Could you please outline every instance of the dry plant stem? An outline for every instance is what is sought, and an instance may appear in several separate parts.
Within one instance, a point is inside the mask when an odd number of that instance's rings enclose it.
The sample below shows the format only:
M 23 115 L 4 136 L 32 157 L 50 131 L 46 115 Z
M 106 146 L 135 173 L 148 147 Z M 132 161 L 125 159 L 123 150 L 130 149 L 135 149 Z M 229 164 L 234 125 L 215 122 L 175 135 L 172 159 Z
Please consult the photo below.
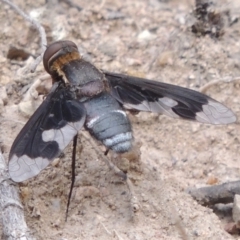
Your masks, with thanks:
M 0 209 L 2 216 L 3 235 L 3 239 L 10 240 L 30 240 L 35 239 L 30 236 L 30 232 L 25 221 L 24 216 L 23 208 L 20 202 L 18 192 L 15 185 L 13 183 L 9 178 L 6 164 L 5 159 L 0 151 Z
M 209 88 L 215 85 L 217 85 L 223 83 L 230 83 L 235 81 L 239 81 L 240 79 L 239 75 L 238 77 L 228 77 L 216 80 L 211 81 L 209 82 L 199 89 L 199 90 L 201 93 L 205 93 Z
M 226 183 L 219 185 L 217 185 L 206 187 L 195 189 L 189 189 L 187 190 L 190 195 L 199 203 L 206 206 L 207 205 L 213 205 L 219 203 L 229 203 L 233 202 L 233 201 L 235 194 L 240 194 L 240 181 L 235 181 L 227 183 Z
M 41 76 L 35 80 L 28 90 L 24 96 L 23 101 L 28 101 L 33 99 L 34 98 L 34 94 L 37 90 L 36 91 L 37 87 L 39 87 L 42 83 L 42 82 L 49 78 L 49 76 L 50 75 L 46 74 L 42 76 Z
M 17 6 L 15 4 L 8 0 L 3 0 L 1 1 L 7 4 L 19 14 L 26 20 L 32 24 L 38 31 L 40 35 L 41 41 L 41 55 L 37 57 L 30 67 L 30 71 L 33 72 L 34 72 L 41 61 L 43 56 L 44 51 L 45 52 L 47 45 L 47 41 L 46 34 L 44 29 L 39 22 L 38 22 L 29 16 L 25 13 Z
M 124 240 L 123 239 L 118 233 L 115 229 L 114 231 L 114 235 L 120 240 Z

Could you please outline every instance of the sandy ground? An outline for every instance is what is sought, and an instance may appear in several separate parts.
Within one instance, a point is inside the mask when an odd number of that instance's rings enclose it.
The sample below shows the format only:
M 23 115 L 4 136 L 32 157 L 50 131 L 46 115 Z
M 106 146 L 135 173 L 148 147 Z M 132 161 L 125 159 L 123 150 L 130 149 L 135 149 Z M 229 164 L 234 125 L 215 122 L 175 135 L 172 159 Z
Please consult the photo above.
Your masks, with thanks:
M 184 191 L 189 187 L 205 186 L 215 178 L 218 184 L 239 179 L 240 169 L 238 123 L 226 126 L 215 126 L 173 119 L 153 114 L 141 113 L 132 117 L 135 140 L 141 151 L 141 157 L 117 165 L 126 169 L 133 184 L 132 196 L 127 186 L 103 161 L 100 153 L 104 150 L 100 145 L 97 153 L 93 146 L 80 135 L 78 148 L 77 177 L 67 222 L 65 222 L 66 205 L 71 179 L 71 145 L 66 149 L 62 157 L 36 177 L 20 184 L 22 200 L 25 207 L 25 214 L 28 225 L 37 239 L 130 239 L 134 240 L 155 239 L 192 239 L 205 240 L 238 239 L 237 235 L 229 235 L 224 229 L 225 225 L 232 220 L 229 216 L 221 217 L 214 214 L 213 210 L 199 205 Z M 208 88 L 206 93 L 230 107 L 239 117 L 240 111 L 238 95 L 239 81 L 227 83 L 221 80 L 238 78 L 240 74 L 240 23 L 229 24 L 240 14 L 240 1 L 214 0 L 215 8 L 220 12 L 229 11 L 231 17 L 224 16 L 224 34 L 219 40 L 209 36 L 199 38 L 190 31 L 194 20 L 192 13 L 194 5 L 194 1 L 184 1 L 130 0 L 126 1 L 108 0 L 79 0 L 74 2 L 83 7 L 81 11 L 62 2 L 51 2 L 46 5 L 44 1 L 15 0 L 14 2 L 26 12 L 37 19 L 45 28 L 49 42 L 61 39 L 69 39 L 77 44 L 84 57 L 101 69 L 129 74 L 176 84 L 198 90 L 212 80 L 219 80 L 218 83 Z M 11 59 L 7 58 L 9 49 L 13 46 L 22 49 L 35 57 L 41 52 L 38 32 L 7 6 L 0 2 L 0 60 L 1 64 L 0 73 L 1 92 L 6 89 L 7 97 L 1 94 L 0 109 L 1 116 L 0 139 L 6 158 L 14 138 L 27 120 L 18 110 L 19 104 L 28 88 L 36 79 L 46 74 L 41 63 L 35 73 L 20 75 L 19 70 L 31 60 Z

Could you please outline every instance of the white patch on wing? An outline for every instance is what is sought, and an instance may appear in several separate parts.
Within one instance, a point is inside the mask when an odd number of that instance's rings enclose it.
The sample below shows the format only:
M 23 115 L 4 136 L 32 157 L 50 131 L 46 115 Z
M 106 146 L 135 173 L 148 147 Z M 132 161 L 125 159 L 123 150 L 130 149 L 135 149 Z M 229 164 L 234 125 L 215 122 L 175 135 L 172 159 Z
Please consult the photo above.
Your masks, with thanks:
M 18 157 L 14 154 L 10 160 L 9 165 L 9 174 L 13 181 L 18 182 L 20 182 L 28 179 L 34 176 L 35 176 L 49 164 L 50 162 L 48 159 L 39 157 L 34 159 L 29 158 L 27 155 L 24 155 L 20 157 Z
M 55 131 L 60 131 L 55 129 L 49 129 L 51 130 L 47 130 L 43 131 L 42 136 L 43 141 L 46 142 L 52 141 L 54 140 L 56 135 Z
M 81 120 L 81 121 L 73 123 L 71 122 L 59 129 L 52 129 L 43 131 L 42 136 L 43 141 L 46 142 L 54 141 L 58 143 L 59 149 L 62 151 L 69 143 L 78 132 L 82 126 L 84 121 Z
M 176 106 L 177 104 L 178 106 L 178 102 L 172 99 L 167 97 L 162 97 L 164 98 L 159 98 L 159 102 L 161 102 L 166 106 L 170 107 L 171 108 Z
M 11 178 L 16 182 L 20 182 L 28 179 L 36 175 L 48 165 L 52 159 L 47 158 L 39 157 L 33 159 L 25 155 L 19 157 L 14 153 L 9 162 L 9 173 Z M 44 142 L 54 141 L 58 143 L 60 153 L 69 143 L 77 133 L 82 127 L 85 121 L 85 116 L 80 121 L 67 123 L 63 128 L 59 129 L 55 129 L 47 130 L 42 132 L 42 138 Z
M 132 134 L 131 132 L 127 132 L 125 133 L 121 133 L 114 136 L 110 138 L 104 140 L 103 142 L 105 146 L 110 147 L 117 144 L 118 143 L 130 140 L 132 140 Z
M 42 138 L 44 142 L 56 141 L 58 144 L 60 150 L 62 151 L 69 143 L 82 127 L 85 121 L 85 117 L 83 117 L 79 120 L 81 121 L 73 122 L 69 122 L 63 127 L 59 129 L 52 129 L 46 130 L 42 132 Z
M 209 101 L 208 104 L 202 106 L 203 110 L 204 111 L 196 113 L 196 120 L 200 121 L 199 122 L 215 124 L 227 124 L 232 123 L 236 121 L 236 117 L 232 111 L 231 110 L 220 103 L 212 100 L 207 100 Z
M 172 110 L 172 108 L 178 105 L 178 102 L 172 99 L 167 97 L 162 97 L 164 98 L 159 98 L 158 101 L 152 102 L 144 101 L 141 103 L 137 105 L 131 104 L 124 104 L 124 107 L 127 109 L 134 109 L 142 111 L 148 111 L 157 113 L 161 113 L 171 117 L 178 118 L 180 117 L 175 113 Z

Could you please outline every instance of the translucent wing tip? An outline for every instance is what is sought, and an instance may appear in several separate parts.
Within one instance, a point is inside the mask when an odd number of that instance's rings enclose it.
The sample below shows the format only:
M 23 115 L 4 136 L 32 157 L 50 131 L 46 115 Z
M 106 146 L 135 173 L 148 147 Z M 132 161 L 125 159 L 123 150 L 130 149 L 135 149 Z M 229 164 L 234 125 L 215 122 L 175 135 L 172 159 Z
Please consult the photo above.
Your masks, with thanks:
M 209 101 L 208 99 L 208 104 L 203 105 L 202 108 L 203 109 L 202 112 L 198 112 L 196 115 L 196 120 L 198 120 L 200 122 L 215 124 L 228 124 L 236 122 L 237 118 L 235 114 L 228 108 L 222 104 L 218 102 L 211 99 Z
M 49 160 L 45 158 L 37 157 L 39 158 L 32 159 L 25 155 L 19 157 L 14 154 L 10 159 L 9 164 L 9 174 L 12 180 L 16 182 L 21 182 L 26 180 L 37 175 L 37 174 L 49 164 Z

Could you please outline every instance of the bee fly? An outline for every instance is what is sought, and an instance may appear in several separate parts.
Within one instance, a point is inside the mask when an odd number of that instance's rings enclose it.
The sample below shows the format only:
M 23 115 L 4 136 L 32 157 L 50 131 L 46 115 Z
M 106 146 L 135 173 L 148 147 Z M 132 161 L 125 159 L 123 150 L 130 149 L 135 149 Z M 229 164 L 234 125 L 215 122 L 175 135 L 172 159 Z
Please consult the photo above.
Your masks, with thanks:
M 20 182 L 35 176 L 39 173 L 55 158 L 60 154 L 83 127 L 97 140 L 101 142 L 108 149 L 118 153 L 124 153 L 131 149 L 133 138 L 131 124 L 125 110 L 130 110 L 145 111 L 159 113 L 172 117 L 198 121 L 198 122 L 214 124 L 228 124 L 236 121 L 236 117 L 231 110 L 215 100 L 201 93 L 185 88 L 173 85 L 145 79 L 98 70 L 94 65 L 82 59 L 76 45 L 70 41 L 60 41 L 50 44 L 47 48 L 43 57 L 43 62 L 45 70 L 51 75 L 53 83 L 52 89 L 44 101 L 31 117 L 16 138 L 11 148 L 9 158 L 9 173 L 11 178 L 16 182 Z

